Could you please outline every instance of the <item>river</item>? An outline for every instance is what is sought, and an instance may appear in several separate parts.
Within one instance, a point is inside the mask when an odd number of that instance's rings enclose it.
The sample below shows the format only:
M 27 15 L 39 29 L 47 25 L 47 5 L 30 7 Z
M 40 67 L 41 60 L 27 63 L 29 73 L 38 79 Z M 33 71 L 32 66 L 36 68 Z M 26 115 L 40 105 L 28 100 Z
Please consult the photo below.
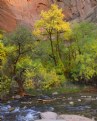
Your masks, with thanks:
M 35 97 L 26 97 L 19 99 L 12 100 L 5 103 L 1 102 L 0 105 L 0 120 L 3 121 L 33 121 L 40 118 L 40 112 L 51 111 L 53 111 L 59 114 L 75 114 L 88 117 L 89 118 L 93 118 L 97 121 L 97 94 L 95 93 L 75 93 L 73 94 L 69 94 L 59 95 L 49 96 L 43 95 Z

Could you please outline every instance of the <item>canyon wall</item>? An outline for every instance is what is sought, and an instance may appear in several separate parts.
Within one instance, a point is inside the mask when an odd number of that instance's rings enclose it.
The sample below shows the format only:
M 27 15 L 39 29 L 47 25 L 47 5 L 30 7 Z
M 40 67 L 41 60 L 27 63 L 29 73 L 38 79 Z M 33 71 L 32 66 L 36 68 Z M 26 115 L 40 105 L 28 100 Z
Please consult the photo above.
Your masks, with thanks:
M 63 13 L 65 14 L 67 20 L 70 21 L 82 21 L 86 19 L 90 21 L 92 21 L 96 22 L 97 18 L 97 0 L 0 0 L 0 28 L 2 28 L 8 31 L 12 31 L 18 23 L 27 24 L 31 26 L 33 26 L 34 22 L 38 19 L 39 19 L 39 15 L 42 9 L 43 10 L 47 10 L 49 9 L 51 4 L 56 2 L 59 6 L 59 7 L 63 9 Z

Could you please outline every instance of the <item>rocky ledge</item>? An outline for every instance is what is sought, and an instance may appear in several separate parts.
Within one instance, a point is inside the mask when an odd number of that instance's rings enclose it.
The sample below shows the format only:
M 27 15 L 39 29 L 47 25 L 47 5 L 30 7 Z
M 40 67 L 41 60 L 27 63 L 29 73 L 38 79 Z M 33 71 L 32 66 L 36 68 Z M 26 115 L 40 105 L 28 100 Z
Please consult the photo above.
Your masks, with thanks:
M 90 119 L 82 116 L 74 115 L 59 115 L 53 112 L 43 112 L 45 113 L 41 113 L 40 115 L 42 119 L 38 120 L 35 121 L 94 121 L 94 119 Z

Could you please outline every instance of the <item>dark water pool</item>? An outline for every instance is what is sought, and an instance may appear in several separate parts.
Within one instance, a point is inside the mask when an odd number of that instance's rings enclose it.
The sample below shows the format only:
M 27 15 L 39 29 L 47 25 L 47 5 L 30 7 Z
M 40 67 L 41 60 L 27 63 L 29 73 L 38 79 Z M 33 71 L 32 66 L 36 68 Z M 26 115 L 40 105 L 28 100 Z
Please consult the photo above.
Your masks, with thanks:
M 18 100 L 8 101 L 6 104 L 0 103 L 0 120 L 3 121 L 33 121 L 40 118 L 40 112 L 51 111 L 53 111 L 59 114 L 75 114 L 85 116 L 90 118 L 94 118 L 97 121 L 97 94 L 95 93 L 79 93 L 75 94 L 76 93 L 72 94 L 66 94 L 59 96 L 60 95 L 54 96 L 40 96 L 36 98 L 28 97 L 23 98 Z

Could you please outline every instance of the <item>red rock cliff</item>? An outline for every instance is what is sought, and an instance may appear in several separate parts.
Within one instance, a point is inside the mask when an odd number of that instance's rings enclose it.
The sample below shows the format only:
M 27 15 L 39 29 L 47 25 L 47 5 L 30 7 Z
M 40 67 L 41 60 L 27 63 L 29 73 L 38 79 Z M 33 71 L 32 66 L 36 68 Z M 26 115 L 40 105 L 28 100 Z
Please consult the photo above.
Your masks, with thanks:
M 35 21 L 35 20 L 39 19 L 39 15 L 41 11 L 41 10 L 45 10 L 49 9 L 50 5 L 56 1 L 59 6 L 62 7 L 62 8 L 67 20 L 73 20 L 80 21 L 86 19 L 93 21 L 96 21 L 97 13 L 97 0 L 0 0 L 0 28 L 2 28 L 6 30 L 10 31 L 14 29 L 17 23 L 25 23 L 31 25 L 32 27 Z

